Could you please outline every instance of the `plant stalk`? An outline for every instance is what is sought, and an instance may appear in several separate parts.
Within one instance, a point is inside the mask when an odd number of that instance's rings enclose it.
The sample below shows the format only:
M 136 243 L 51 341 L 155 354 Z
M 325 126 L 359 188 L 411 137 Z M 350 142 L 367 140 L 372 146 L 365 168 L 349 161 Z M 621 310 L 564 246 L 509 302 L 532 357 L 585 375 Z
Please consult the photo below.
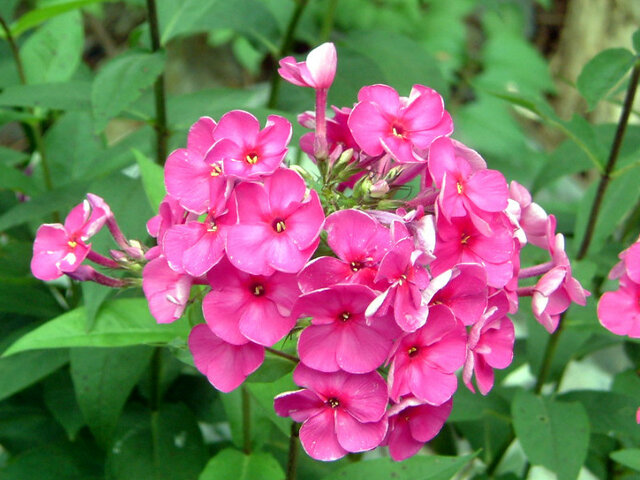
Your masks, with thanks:
M 293 355 L 291 355 L 286 353 L 269 347 L 265 347 L 266 351 L 272 354 L 291 361 L 297 364 L 298 363 L 300 362 L 299 358 Z
M 299 426 L 297 423 L 293 422 L 291 426 L 291 431 L 289 441 L 289 450 L 287 468 L 286 476 L 286 480 L 295 480 L 296 478 L 297 463 L 299 450 Z

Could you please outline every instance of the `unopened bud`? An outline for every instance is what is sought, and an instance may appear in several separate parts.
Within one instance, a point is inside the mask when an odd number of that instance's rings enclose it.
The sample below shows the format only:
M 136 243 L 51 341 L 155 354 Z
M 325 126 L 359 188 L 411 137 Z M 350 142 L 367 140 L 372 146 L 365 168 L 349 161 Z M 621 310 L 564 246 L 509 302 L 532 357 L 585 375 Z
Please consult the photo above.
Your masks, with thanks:
M 316 179 L 309 172 L 299 165 L 291 165 L 289 168 L 302 176 L 305 180 L 310 181 L 315 181 Z
M 370 187 L 369 191 L 369 195 L 373 198 L 382 198 L 390 191 L 388 183 L 384 180 L 379 180 Z

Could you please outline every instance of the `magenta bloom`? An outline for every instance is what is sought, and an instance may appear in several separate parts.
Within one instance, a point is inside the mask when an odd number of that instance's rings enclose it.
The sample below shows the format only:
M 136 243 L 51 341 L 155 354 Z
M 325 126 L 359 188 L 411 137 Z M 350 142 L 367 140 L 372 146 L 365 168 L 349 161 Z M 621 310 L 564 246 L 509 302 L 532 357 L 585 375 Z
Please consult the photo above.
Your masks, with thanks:
M 620 286 L 618 290 L 604 293 L 601 298 L 598 304 L 597 311 L 598 318 L 601 324 L 610 331 L 618 335 L 627 335 L 632 338 L 640 338 L 640 284 L 636 283 L 626 276 L 623 276 L 620 281 Z
M 341 370 L 351 373 L 365 373 L 373 371 L 383 363 L 389 354 L 394 338 L 399 332 L 391 316 L 373 318 L 368 323 L 365 317 L 365 311 L 370 302 L 376 297 L 375 293 L 366 286 L 354 284 L 343 284 L 311 292 L 301 296 L 295 307 L 296 317 L 308 316 L 312 317 L 312 324 L 303 330 L 299 338 L 298 349 L 301 361 L 310 368 L 324 372 L 333 372 Z
M 466 333 L 463 325 L 456 320 L 450 309 L 441 305 L 430 306 L 429 319 L 425 326 L 413 333 L 408 334 L 399 341 L 393 356 L 388 378 L 390 397 L 396 403 L 401 396 L 412 394 L 421 401 L 434 405 L 441 405 L 451 397 L 457 388 L 456 370 L 464 364 L 466 353 Z
M 192 279 L 189 275 L 178 273 L 171 269 L 162 255 L 148 262 L 143 269 L 143 278 L 142 287 L 149 306 L 150 311 L 158 323 L 170 323 L 181 317 L 189 297 L 192 284 Z
M 523 186 L 512 180 L 509 187 L 509 194 L 510 198 L 518 203 L 520 211 L 518 222 L 525 234 L 528 242 L 541 248 L 546 248 L 549 242 L 547 238 L 547 228 L 548 216 L 542 207 L 532 201 L 531 195 L 527 189 Z
M 235 345 L 225 342 L 219 338 L 204 324 L 198 324 L 192 329 L 188 340 L 189 348 L 193 356 L 196 368 L 207 377 L 209 381 L 214 387 L 223 392 L 230 392 L 243 383 L 247 376 L 257 370 L 264 360 L 264 348 L 253 343 L 249 343 L 242 345 Z
M 208 279 L 212 289 L 203 299 L 203 312 L 210 329 L 224 341 L 238 345 L 245 344 L 250 341 L 265 346 L 271 346 L 285 336 L 294 327 L 296 320 L 291 314 L 291 310 L 300 293 L 295 275 L 277 272 L 270 276 L 250 275 L 235 268 L 225 258 L 208 273 Z
M 348 123 L 355 139 L 365 153 L 372 156 L 377 156 L 387 151 L 398 163 L 425 162 L 416 152 L 421 153 L 428 148 L 433 140 L 440 136 L 452 134 L 453 123 L 449 113 L 445 110 L 442 98 L 436 91 L 421 85 L 414 85 L 408 98 L 400 97 L 394 88 L 384 85 L 373 85 L 362 88 L 358 95 L 359 102 L 351 112 Z
M 490 297 L 486 313 L 482 319 L 471 328 L 468 340 L 468 352 L 463 373 L 463 381 L 471 391 L 475 392 L 470 378 L 474 372 L 477 385 L 481 393 L 485 395 L 492 389 L 494 382 L 494 368 L 502 369 L 509 366 L 513 358 L 513 347 L 515 339 L 514 325 L 507 316 L 509 308 L 509 302 L 505 293 L 500 291 Z
M 279 61 L 280 67 L 277 71 L 283 79 L 297 86 L 308 87 L 316 89 L 328 89 L 331 85 L 335 76 L 337 64 L 337 55 L 335 47 L 333 43 L 327 42 L 310 51 L 304 62 L 296 62 L 295 58 L 291 56 L 283 58 Z
M 389 430 L 386 441 L 392 459 L 396 461 L 402 461 L 416 454 L 424 445 L 439 433 L 451 412 L 453 404 L 451 399 L 439 406 L 424 404 L 411 396 L 388 410 Z
M 91 250 L 91 245 L 85 242 L 102 228 L 111 212 L 100 208 L 92 208 L 88 200 L 84 201 L 72 209 L 66 218 L 64 224 L 43 224 L 38 229 L 33 247 L 33 256 L 31 262 L 31 272 L 37 278 L 45 281 L 57 279 L 65 273 L 73 272 L 80 266 Z
M 640 240 L 639 240 L 618 255 L 621 260 L 612 270 L 608 278 L 618 278 L 623 275 L 625 275 L 633 282 L 640 284 Z
M 293 377 L 296 384 L 305 388 L 292 392 L 286 392 L 277 396 L 274 401 L 274 409 L 279 416 L 290 416 L 294 421 L 303 423 L 300 432 L 301 443 L 308 455 L 317 460 L 328 461 L 339 459 L 349 452 L 360 452 L 370 450 L 378 446 L 383 440 L 387 431 L 387 421 L 385 410 L 388 400 L 385 383 L 382 377 L 376 372 L 359 375 L 351 374 L 341 371 L 333 373 L 324 373 L 315 371 L 300 364 L 294 371 Z
M 238 213 L 238 224 L 229 228 L 226 249 L 229 259 L 234 266 L 248 273 L 259 275 L 268 275 L 276 271 L 291 273 L 297 273 L 311 257 L 319 242 L 319 235 L 324 219 L 324 213 L 317 194 L 313 189 L 307 192 L 305 182 L 299 174 L 289 169 L 280 169 L 271 176 L 264 179 L 264 185 L 257 183 L 242 183 L 235 188 Z
M 327 233 L 327 242 L 338 258 L 330 257 L 320 257 L 308 264 L 300 274 L 299 279 L 302 290 L 306 292 L 330 286 L 337 283 L 359 283 L 374 288 L 378 287 L 385 288 L 386 282 L 376 286 L 375 278 L 378 265 L 387 251 L 391 248 L 391 238 L 390 231 L 369 215 L 361 211 L 355 210 L 341 210 L 330 215 L 325 222 L 325 229 Z
M 270 115 L 264 129 L 260 130 L 260 124 L 257 118 L 248 112 L 240 110 L 234 110 L 223 115 L 218 124 L 215 131 L 216 142 L 206 156 L 207 162 L 222 161 L 224 165 L 224 172 L 228 175 L 232 175 L 243 179 L 272 174 L 280 167 L 287 151 L 287 146 L 291 138 L 292 130 L 290 122 L 282 116 Z
M 184 223 L 187 213 L 185 209 L 180 205 L 177 199 L 167 194 L 159 206 L 158 214 L 149 219 L 146 225 L 148 233 L 157 240 L 157 246 L 150 249 L 145 256 L 148 260 L 155 258 L 161 254 L 164 236 L 168 229 L 175 225 Z

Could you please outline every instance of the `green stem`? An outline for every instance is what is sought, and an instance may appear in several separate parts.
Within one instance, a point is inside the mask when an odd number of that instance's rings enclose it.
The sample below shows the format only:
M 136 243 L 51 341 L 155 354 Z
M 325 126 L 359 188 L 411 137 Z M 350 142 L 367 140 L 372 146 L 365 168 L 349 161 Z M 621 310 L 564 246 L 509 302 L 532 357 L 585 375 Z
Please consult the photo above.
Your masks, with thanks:
M 295 480 L 296 478 L 297 462 L 298 458 L 299 444 L 298 437 L 299 439 L 299 426 L 297 423 L 293 422 L 291 426 L 291 430 L 289 442 L 289 450 L 287 467 L 286 480 Z
M 286 353 L 269 347 L 265 347 L 266 351 L 272 354 L 291 361 L 297 364 L 298 363 L 300 362 L 299 358 L 293 355 L 291 355 Z
M 635 95 L 640 77 L 640 59 L 634 65 L 622 110 L 608 160 L 605 170 L 601 174 L 594 201 L 591 210 L 584 236 L 576 258 L 579 260 L 584 258 L 588 251 L 595 229 L 602 202 L 617 160 L 633 105 Z
M 330 0 L 329 4 L 327 8 L 322 27 L 320 37 L 320 42 L 323 43 L 327 41 L 333 29 L 334 22 L 335 18 L 335 14 L 338 2 L 338 0 Z
M 554 333 L 550 337 L 546 345 L 543 357 L 543 362 L 539 371 L 534 390 L 535 394 L 540 394 L 545 383 L 550 373 L 552 364 L 558 344 L 560 335 L 564 328 L 563 315 L 561 315 L 557 328 Z
M 0 16 L 0 24 L 5 34 L 14 58 L 18 72 L 19 77 L 22 84 L 26 84 L 26 78 L 21 60 L 20 59 L 19 52 L 16 44 L 12 34 L 10 28 L 2 16 Z
M 293 42 L 295 30 L 303 12 L 309 0 L 297 0 L 294 11 L 290 19 L 280 48 L 278 52 L 277 60 L 285 56 L 290 50 Z M 276 67 L 272 73 L 271 82 L 270 94 L 267 105 L 268 108 L 275 108 L 277 104 L 281 79 Z
M 168 134 L 166 110 L 165 85 L 164 80 L 164 71 L 158 77 L 154 83 L 155 112 L 156 116 L 154 124 L 154 128 L 156 132 L 156 162 L 160 165 L 164 165 L 168 152 Z M 155 0 L 147 0 L 148 22 L 149 20 L 152 50 L 154 53 L 161 50 L 159 26 Z
M 245 454 L 249 455 L 251 452 L 251 409 L 249 392 L 244 384 L 241 389 L 242 401 L 242 416 L 243 438 L 243 450 Z

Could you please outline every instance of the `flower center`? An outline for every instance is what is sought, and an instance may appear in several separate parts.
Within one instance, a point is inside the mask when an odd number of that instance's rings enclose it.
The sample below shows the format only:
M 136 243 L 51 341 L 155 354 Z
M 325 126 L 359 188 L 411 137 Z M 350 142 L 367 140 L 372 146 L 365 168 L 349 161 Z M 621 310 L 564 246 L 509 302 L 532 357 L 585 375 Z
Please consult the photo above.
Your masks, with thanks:
M 258 155 L 254 152 L 250 152 L 245 156 L 245 160 L 247 163 L 251 165 L 255 165 L 258 161 Z
M 265 294 L 265 289 L 263 285 L 259 284 L 253 284 L 250 289 L 252 291 L 253 295 L 259 297 Z
M 393 125 L 392 130 L 392 134 L 396 137 L 401 138 L 405 138 L 404 131 L 403 127 L 402 127 L 398 125 Z
M 68 241 L 68 246 L 71 248 L 75 248 L 77 246 L 77 242 L 75 240 L 72 240 Z
M 339 400 L 334 397 L 332 397 L 327 400 L 327 404 L 332 408 L 336 408 L 340 405 Z
M 221 165 L 219 163 L 215 163 L 212 165 L 212 169 L 210 173 L 210 174 L 212 177 L 216 177 L 221 175 L 223 173 Z
M 407 276 L 404 274 L 402 274 L 396 283 L 400 286 L 407 280 Z
M 470 240 L 470 235 L 463 233 L 461 239 L 461 244 L 468 244 L 469 238 Z
M 411 346 L 407 351 L 407 353 L 409 357 L 413 357 L 417 355 L 418 351 L 418 348 L 415 346 Z
M 351 318 L 351 313 L 345 311 L 339 315 L 339 319 L 343 322 L 345 322 Z
M 353 272 L 356 272 L 363 268 L 363 264 L 359 262 L 355 261 L 353 261 L 350 263 L 350 267 Z
M 286 229 L 286 225 L 284 220 L 280 219 L 275 219 L 272 224 L 272 228 L 278 233 L 283 233 Z
M 459 182 L 457 182 L 457 192 L 459 195 L 463 193 L 463 185 Z

